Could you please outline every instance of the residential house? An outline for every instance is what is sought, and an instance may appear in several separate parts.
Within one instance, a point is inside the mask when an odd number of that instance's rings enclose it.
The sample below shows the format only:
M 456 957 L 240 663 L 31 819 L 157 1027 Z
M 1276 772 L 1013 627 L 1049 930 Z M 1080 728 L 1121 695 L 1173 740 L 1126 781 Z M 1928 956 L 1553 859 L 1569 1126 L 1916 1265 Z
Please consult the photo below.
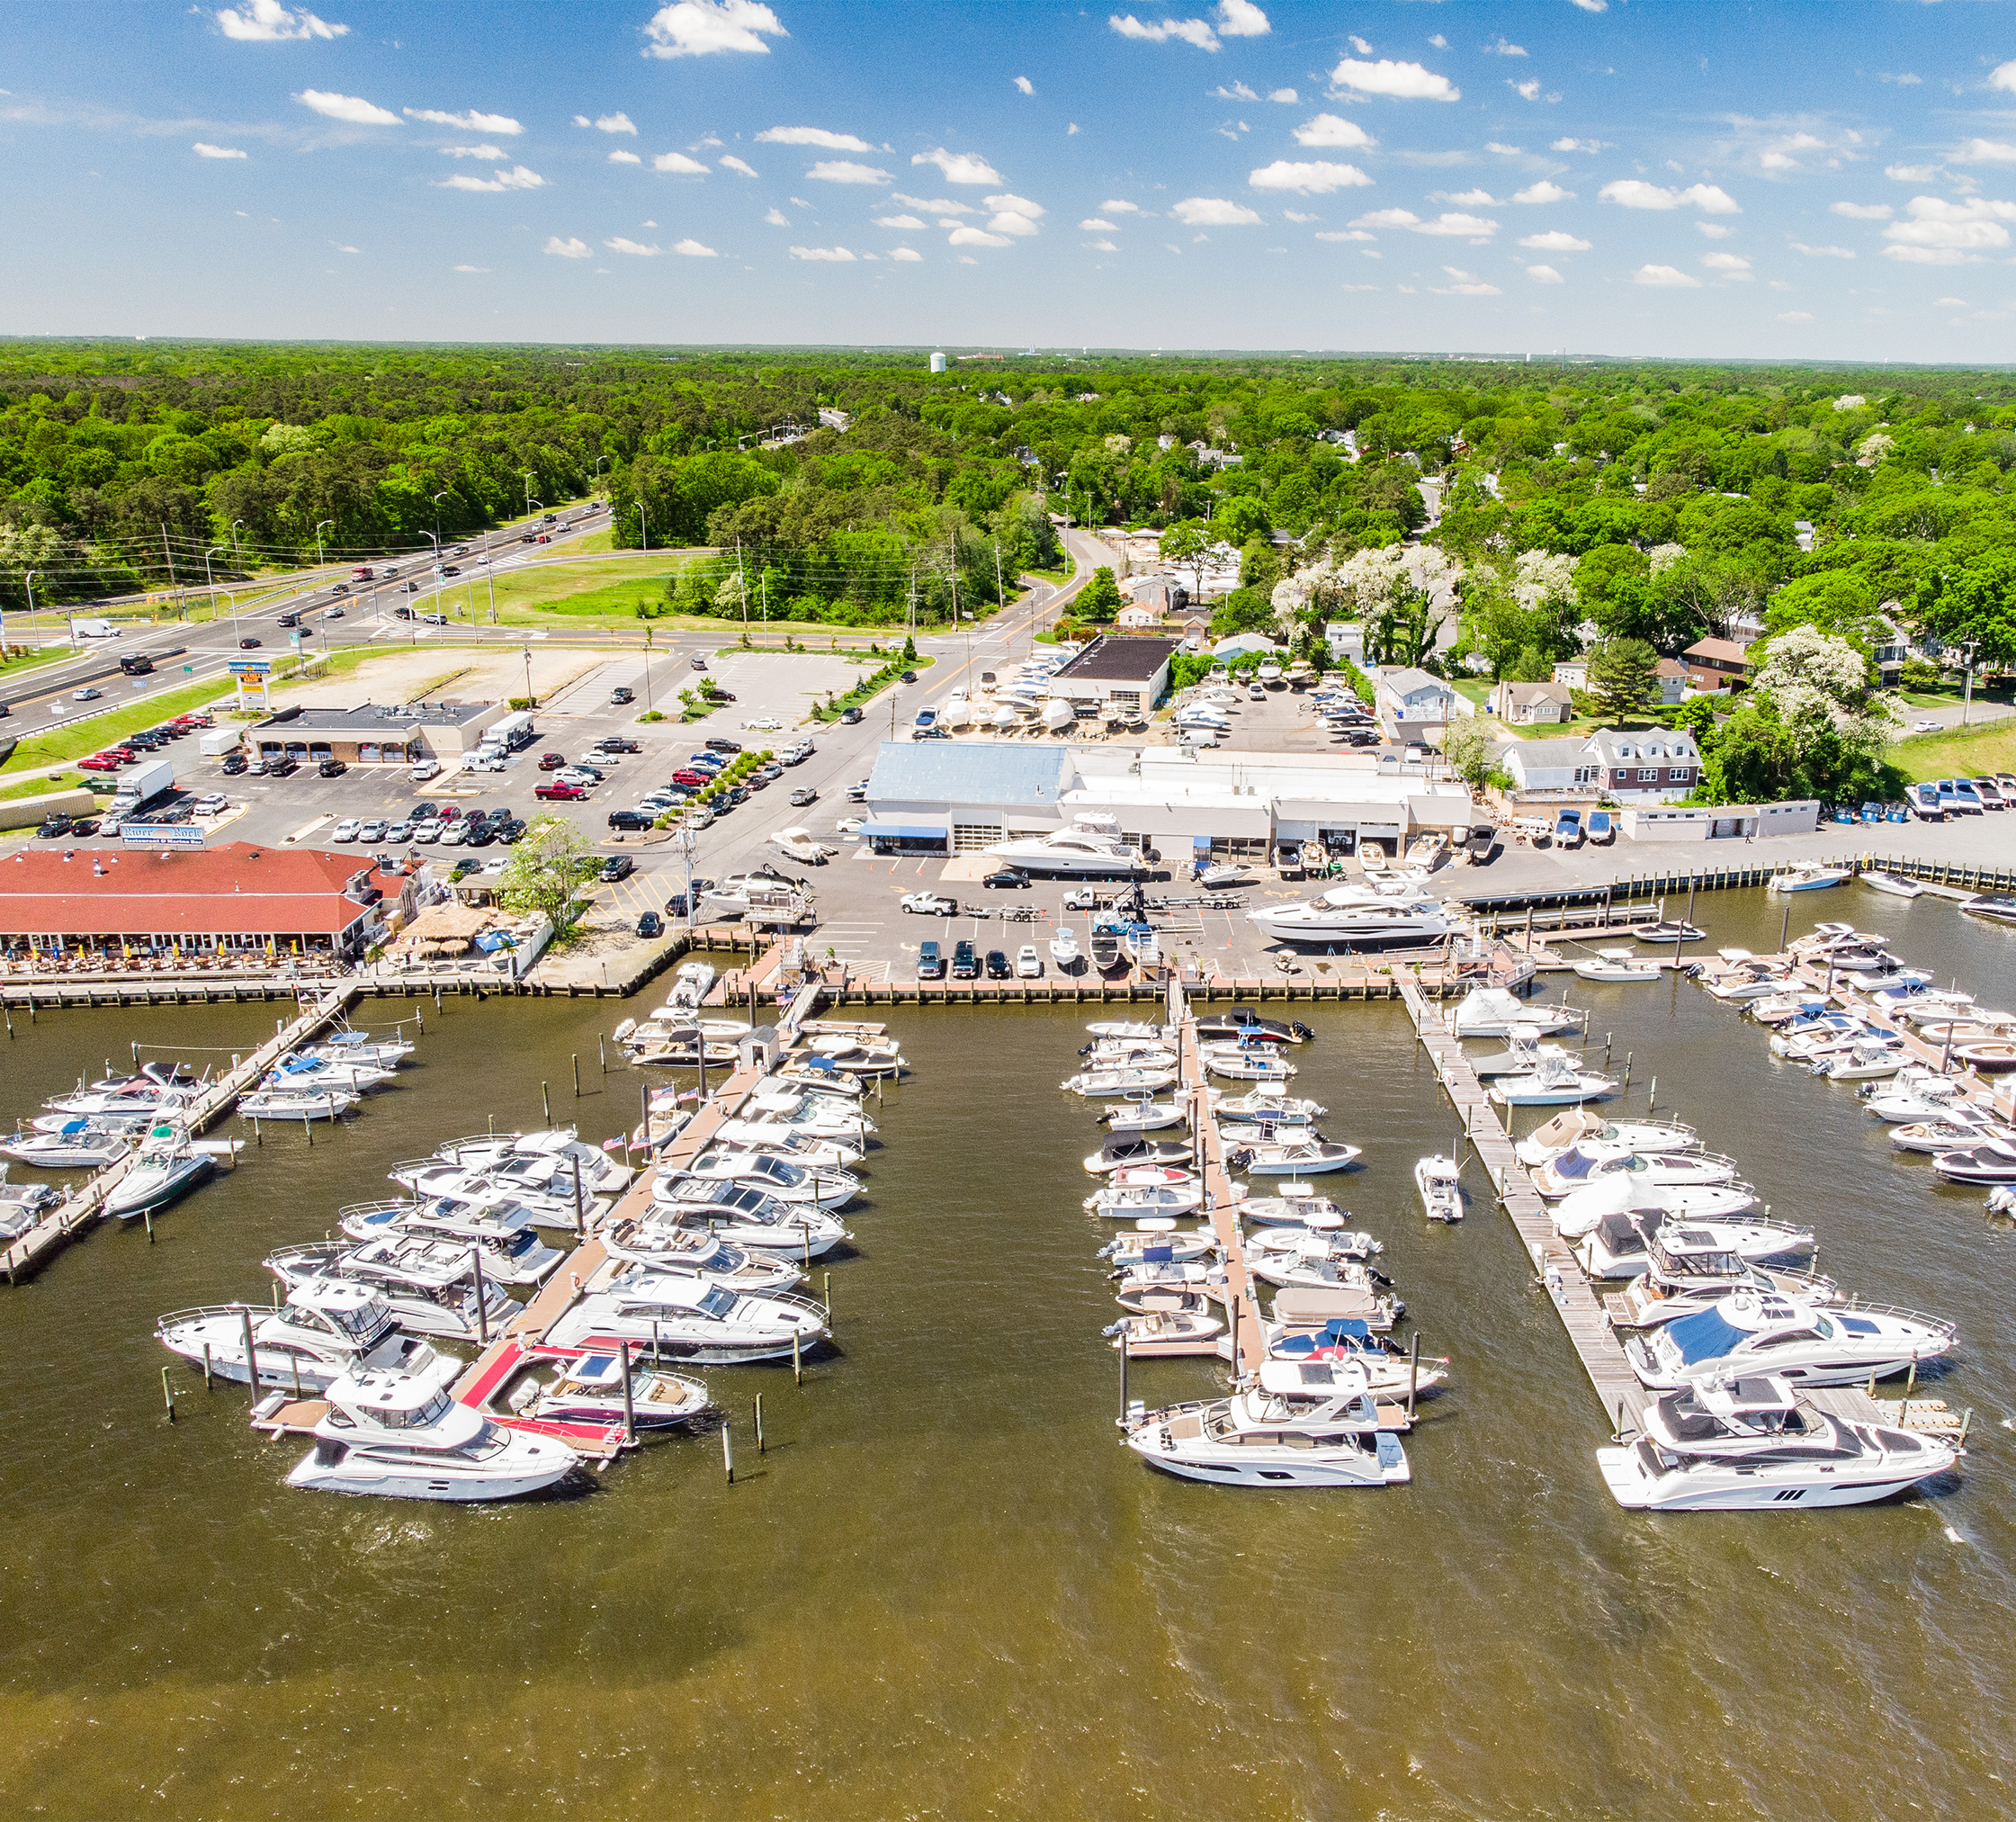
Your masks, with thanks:
M 1891 610 L 1899 608 L 1901 604 L 1892 601 L 1884 603 L 1877 622 L 1872 656 L 1883 687 L 1895 688 L 1900 680 L 1902 666 L 1913 654 L 1909 637 L 1891 616 Z
M 1333 621 L 1326 623 L 1324 629 L 1325 642 L 1332 660 L 1340 664 L 1348 662 L 1362 668 L 1364 663 L 1363 623 L 1356 621 Z
M 1183 621 L 1181 633 L 1182 645 L 1186 652 L 1201 653 L 1209 642 L 1209 619 L 1203 616 L 1194 616 Z
M 1599 783 L 1609 794 L 1622 801 L 1663 800 L 1685 795 L 1693 789 L 1700 773 L 1701 757 L 1690 733 L 1653 730 L 1639 733 L 1600 729 L 1589 737 L 1586 748 L 1600 768 Z
M 1509 725 L 1567 723 L 1573 714 L 1570 687 L 1562 682 L 1506 682 L 1496 685 L 1489 698 L 1490 712 Z
M 1269 657 L 1286 659 L 1286 650 L 1264 635 L 1250 632 L 1233 635 L 1215 642 L 1211 648 L 1214 658 L 1231 660 L 1258 652 L 1264 659 Z
M 1375 674 L 1375 710 L 1392 732 L 1409 737 L 1439 732 L 1448 723 L 1456 697 L 1451 687 L 1442 679 L 1415 667 L 1382 667 Z
M 1745 682 L 1750 673 L 1746 645 L 1716 638 L 1705 638 L 1689 648 L 1682 655 L 1698 689 L 1716 691 Z
M 1689 674 L 1687 665 L 1677 660 L 1663 657 L 1658 661 L 1655 670 L 1658 694 L 1656 699 L 1661 705 L 1675 705 L 1685 699 L 1689 685 Z
M 1588 660 L 1585 656 L 1555 662 L 1552 670 L 1552 680 L 1572 690 L 1586 690 L 1588 687 Z
M 1571 737 L 1543 740 L 1510 741 L 1497 756 L 1497 762 L 1512 777 L 1516 790 L 1526 792 L 1581 790 L 1592 793 L 1599 788 L 1601 768 L 1586 739 Z
M 1116 615 L 1116 624 L 1122 631 L 1146 631 L 1160 629 L 1163 623 L 1163 613 L 1158 606 L 1136 603 L 1124 607 Z

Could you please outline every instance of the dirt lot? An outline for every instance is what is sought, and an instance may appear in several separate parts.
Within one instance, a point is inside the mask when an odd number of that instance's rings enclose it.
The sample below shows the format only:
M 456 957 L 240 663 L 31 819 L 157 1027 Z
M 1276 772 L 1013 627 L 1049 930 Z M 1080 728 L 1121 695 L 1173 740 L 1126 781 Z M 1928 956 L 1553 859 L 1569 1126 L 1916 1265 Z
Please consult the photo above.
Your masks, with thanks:
M 492 647 L 429 647 L 393 650 L 369 659 L 354 669 L 327 680 L 274 689 L 276 704 L 348 708 L 365 702 L 396 703 L 444 694 L 463 700 L 497 701 L 525 694 L 526 668 L 522 648 L 500 645 Z M 605 660 L 607 654 L 578 649 L 533 647 L 531 662 L 533 692 L 543 699 Z

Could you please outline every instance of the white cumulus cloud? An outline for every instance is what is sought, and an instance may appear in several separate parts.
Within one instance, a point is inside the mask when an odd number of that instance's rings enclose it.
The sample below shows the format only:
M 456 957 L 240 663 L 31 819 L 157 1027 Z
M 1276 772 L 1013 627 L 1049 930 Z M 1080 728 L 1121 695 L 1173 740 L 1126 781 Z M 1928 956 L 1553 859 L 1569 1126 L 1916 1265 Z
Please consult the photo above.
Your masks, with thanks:
M 1522 247 L 1544 252 L 1578 252 L 1589 250 L 1590 243 L 1565 230 L 1555 229 L 1522 238 L 1518 244 Z
M 948 244 L 954 247 L 966 246 L 981 246 L 992 247 L 1004 247 L 1013 244 L 1008 235 L 993 232 L 971 224 L 955 226 L 948 236 Z
M 900 246 L 892 249 L 888 255 L 889 260 L 900 263 L 920 263 L 924 256 L 913 248 L 904 246 Z
M 399 116 L 365 100 L 336 93 L 306 89 L 292 97 L 318 114 L 352 124 L 397 125 L 401 123 Z
M 773 206 L 763 218 L 766 225 L 787 228 L 793 224 L 779 210 Z
M 587 243 L 578 238 L 562 239 L 556 235 L 549 238 L 543 249 L 545 254 L 573 259 L 592 257 L 592 250 Z
M 1552 142 L 1551 150 L 1563 153 L 1581 153 L 1595 154 L 1606 148 L 1606 143 L 1596 139 L 1564 137 Z
M 1796 241 L 1788 242 L 1793 250 L 1806 256 L 1852 259 L 1858 256 L 1853 249 L 1832 245 L 1814 245 Z
M 999 175 L 985 159 L 971 154 L 954 154 L 941 147 L 927 152 L 912 155 L 912 166 L 929 165 L 936 166 L 946 183 L 958 184 L 999 184 L 1003 181 Z
M 661 250 L 656 244 L 645 245 L 620 236 L 605 241 L 604 246 L 613 251 L 622 255 L 643 257 L 656 256 Z
M 760 175 L 745 161 L 732 154 L 720 158 L 719 163 L 721 167 L 752 178 L 757 178 Z
M 1221 0 L 1215 10 L 1219 32 L 1227 37 L 1267 36 L 1271 31 L 1270 22 L 1263 10 L 1250 0 Z
M 1700 263 L 1706 267 L 1735 280 L 1747 280 L 1753 276 L 1750 260 L 1743 256 L 1729 253 L 1711 253 L 1702 256 Z
M 1987 82 L 1991 87 L 2008 92 L 2016 92 L 2016 59 L 2000 64 L 1991 73 Z
M 817 181 L 846 184 L 879 185 L 889 181 L 889 174 L 881 168 L 849 160 L 823 160 L 818 162 L 805 173 L 807 178 Z
M 406 108 L 403 112 L 409 118 L 468 132 L 515 136 L 523 132 L 522 123 L 511 117 L 472 111 L 459 113 L 433 110 Z
M 1715 215 L 1742 212 L 1738 204 L 1717 186 L 1698 183 L 1686 189 L 1667 188 L 1635 178 L 1608 183 L 1599 193 L 1600 199 L 1626 208 L 1654 211 L 1668 211 L 1689 206 L 1698 207 L 1706 213 Z
M 487 178 L 459 172 L 436 186 L 471 192 L 497 193 L 518 190 L 531 190 L 544 186 L 545 181 L 539 174 L 520 164 L 508 172 L 500 171 Z
M 199 141 L 193 143 L 193 148 L 196 155 L 206 159 L 242 160 L 247 158 L 247 153 L 242 149 L 224 147 Z
M 1025 76 L 1018 76 L 1013 78 L 1013 84 L 1020 93 L 1026 95 L 1033 95 L 1035 92 L 1034 83 Z
M 347 24 L 327 22 L 305 9 L 291 11 L 276 0 L 247 0 L 242 7 L 220 9 L 215 15 L 225 37 L 240 41 L 277 41 L 315 39 L 332 40 L 349 33 Z
M 652 160 L 652 168 L 657 172 L 678 175 L 706 175 L 710 167 L 685 154 L 677 152 L 668 152 L 656 156 Z
M 1556 284 L 1564 283 L 1563 275 L 1551 265 L 1536 264 L 1527 267 L 1527 274 L 1529 279 L 1537 283 Z
M 719 256 L 714 249 L 694 238 L 686 238 L 675 242 L 670 250 L 676 256 L 710 258 Z
M 1214 53 L 1220 49 L 1219 33 L 1226 37 L 1264 36 L 1272 30 L 1266 13 L 1250 0 L 1221 0 L 1214 11 L 1216 24 L 1199 17 L 1179 20 L 1165 17 L 1158 22 L 1145 22 L 1133 14 L 1109 16 L 1109 29 L 1119 35 L 1139 40 L 1160 43 L 1175 40 Z
M 677 0 L 659 9 L 644 30 L 651 40 L 642 53 L 649 57 L 666 58 L 729 52 L 768 54 L 769 47 L 764 38 L 789 36 L 771 7 L 756 0 Z
M 473 274 L 487 274 L 491 269 L 465 264 L 456 265 L 453 269 L 456 273 Z
M 1640 285 L 1657 288 L 1699 288 L 1701 281 L 1671 265 L 1649 264 L 1640 267 L 1633 275 L 1632 282 Z
M 1319 241 L 1329 242 L 1365 242 L 1375 239 L 1375 236 L 1361 229 L 1355 229 L 1348 230 L 1319 230 L 1313 238 Z
M 1297 91 L 1290 86 L 1269 91 L 1267 98 L 1273 103 L 1292 105 L 1297 103 L 1299 97 Z
M 1446 76 L 1429 71 L 1420 63 L 1384 59 L 1367 61 L 1348 58 L 1341 60 L 1330 74 L 1333 84 L 1358 94 L 1401 99 L 1421 99 L 1453 103 L 1460 98 L 1460 92 Z
M 790 256 L 800 260 L 832 263 L 854 263 L 858 256 L 844 247 L 807 247 L 793 246 L 789 248 Z
M 489 162 L 500 161 L 507 156 L 500 148 L 487 144 L 474 146 L 451 146 L 439 148 L 442 155 L 460 158 L 469 157 Z
M 1354 165 L 1324 161 L 1297 162 L 1277 159 L 1268 166 L 1254 169 L 1249 176 L 1251 188 L 1310 194 L 1331 193 L 1341 188 L 1369 185 L 1373 180 Z
M 1377 141 L 1355 121 L 1325 111 L 1295 129 L 1294 136 L 1299 145 L 1310 148 L 1354 148 L 1373 147 Z
M 1185 225 L 1198 227 L 1260 224 L 1263 218 L 1252 209 L 1226 199 L 1192 197 L 1178 202 L 1169 212 Z
M 1124 200 L 1109 199 L 1098 205 L 1101 214 L 1133 214 L 1142 212 L 1139 204 Z
M 1116 231 L 1116 224 L 1098 217 L 1091 217 L 1082 220 L 1077 225 L 1081 231 L 1106 232 Z
M 1574 193 L 1566 190 L 1547 180 L 1542 180 L 1515 193 L 1511 200 L 1516 204 L 1547 204 L 1573 199 Z
M 591 121 L 587 117 L 580 115 L 574 116 L 574 124 L 584 128 L 591 126 L 604 133 L 636 135 L 639 130 L 625 113 L 620 111 L 597 117 Z
M 1865 204 L 1844 201 L 1838 201 L 1829 205 L 1831 212 L 1848 219 L 1880 220 L 1889 220 L 1895 212 L 1890 204 Z
M 815 127 L 776 127 L 761 131 L 755 136 L 758 142 L 815 147 L 824 149 L 854 152 L 871 152 L 876 149 L 874 145 L 854 135 L 837 132 Z
M 615 149 L 607 154 L 607 162 L 628 165 L 641 165 L 642 161 L 639 154 L 626 149 Z
M 1894 221 L 1883 230 L 1888 244 L 1884 250 L 1886 256 L 1906 263 L 1939 265 L 1971 264 L 1985 254 L 2008 247 L 2011 236 L 2004 223 L 2016 219 L 2016 204 L 1976 197 L 1958 202 L 1922 195 L 1913 198 L 1907 206 L 1910 220 Z

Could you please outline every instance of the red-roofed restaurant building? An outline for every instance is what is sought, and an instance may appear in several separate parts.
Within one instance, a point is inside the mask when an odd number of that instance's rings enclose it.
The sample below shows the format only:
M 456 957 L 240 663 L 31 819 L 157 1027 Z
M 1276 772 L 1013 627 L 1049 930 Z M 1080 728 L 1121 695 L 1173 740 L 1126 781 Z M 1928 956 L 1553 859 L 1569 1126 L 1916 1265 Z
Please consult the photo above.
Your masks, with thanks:
M 340 853 L 232 842 L 201 850 L 24 848 L 0 861 L 0 942 L 13 955 L 58 950 L 309 953 L 354 959 L 384 934 L 387 916 L 418 884 L 408 875 L 379 874 L 370 861 Z

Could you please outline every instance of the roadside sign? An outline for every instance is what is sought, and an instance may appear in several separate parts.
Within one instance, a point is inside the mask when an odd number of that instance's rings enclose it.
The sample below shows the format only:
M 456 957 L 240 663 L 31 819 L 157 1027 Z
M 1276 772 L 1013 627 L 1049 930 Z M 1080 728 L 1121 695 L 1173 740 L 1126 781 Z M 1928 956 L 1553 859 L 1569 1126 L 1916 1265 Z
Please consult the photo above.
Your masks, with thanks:
M 240 678 L 259 680 L 264 679 L 270 674 L 272 661 L 265 660 L 246 660 L 234 659 L 228 661 L 229 673 L 235 678 Z
M 121 838 L 123 848 L 147 849 L 202 849 L 205 846 L 205 831 L 193 824 L 127 825 L 121 826 Z

